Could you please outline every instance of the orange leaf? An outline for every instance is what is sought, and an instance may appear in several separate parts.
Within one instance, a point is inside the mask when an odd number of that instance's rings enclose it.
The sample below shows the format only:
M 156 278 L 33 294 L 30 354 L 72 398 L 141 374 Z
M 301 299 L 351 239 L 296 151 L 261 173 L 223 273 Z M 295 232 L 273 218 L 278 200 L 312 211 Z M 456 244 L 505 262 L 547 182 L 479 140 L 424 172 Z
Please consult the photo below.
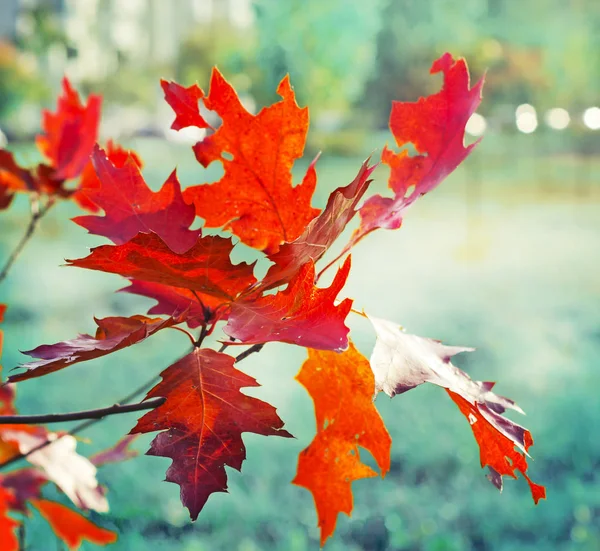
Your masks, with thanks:
M 517 479 L 516 471 L 520 471 L 528 483 L 535 503 L 546 498 L 546 492 L 544 486 L 533 483 L 526 473 L 528 467 L 525 454 L 515 450 L 515 446 L 520 447 L 525 453 L 533 443 L 533 439 L 529 431 L 504 418 L 484 404 L 479 403 L 473 404 L 454 392 L 447 390 L 449 395 L 469 422 L 476 440 L 480 448 L 480 459 L 482 467 L 488 466 L 490 470 L 488 477 L 493 484 L 500 490 L 502 489 L 502 476 L 506 475 Z
M 8 516 L 9 504 L 12 500 L 12 497 L 10 493 L 0 485 L 0 542 L 2 551 L 18 551 L 19 545 L 14 529 L 18 524 L 17 522 Z
M 224 122 L 218 130 L 194 146 L 195 157 L 205 167 L 216 161 L 222 161 L 225 174 L 219 182 L 191 187 L 185 190 L 184 197 L 195 205 L 197 215 L 205 219 L 206 227 L 223 227 L 238 236 L 246 244 L 269 253 L 277 252 L 281 243 L 295 240 L 319 211 L 311 207 L 311 200 L 316 184 L 316 172 L 310 169 L 301 184 L 293 187 L 291 171 L 294 161 L 302 156 L 308 128 L 308 109 L 298 107 L 288 76 L 282 80 L 276 92 L 284 99 L 253 116 L 242 105 L 235 91 L 216 68 L 212 74 L 210 91 L 204 102 L 206 107 L 216 112 Z
M 210 495 L 215 492 L 227 492 L 226 465 L 240 471 L 246 452 L 241 436 L 241 432 L 252 432 L 256 434 L 292 437 L 283 428 L 283 422 L 278 416 L 274 407 L 253 397 L 240 393 L 241 387 L 259 387 L 255 379 L 234 368 L 234 357 L 207 349 L 196 349 L 161 373 L 162 381 L 149 392 L 147 397 L 166 397 L 166 402 L 143 416 L 131 433 L 145 433 L 162 431 L 153 441 L 147 454 L 174 459 L 167 471 L 166 480 L 180 485 L 182 503 L 189 509 L 192 520 L 196 519 Z
M 317 434 L 310 446 L 300 453 L 297 474 L 292 482 L 309 490 L 314 496 L 321 532 L 321 545 L 334 533 L 338 513 L 342 512 L 350 516 L 353 506 L 351 481 L 378 475 L 372 469 L 360 462 L 358 445 L 370 451 L 384 476 L 390 467 L 391 439 L 373 402 L 375 383 L 369 362 L 350 342 L 349 349 L 342 353 L 316 351 L 308 348 L 308 357 L 296 378 L 307 390 L 314 401 L 317 426 Z
M 109 530 L 99 527 L 83 516 L 79 513 L 59 503 L 43 499 L 32 499 L 30 502 L 40 513 L 45 520 L 49 523 L 56 536 L 65 542 L 70 550 L 74 551 L 78 549 L 83 541 L 88 541 L 97 545 L 103 545 L 114 543 L 117 539 L 117 534 Z

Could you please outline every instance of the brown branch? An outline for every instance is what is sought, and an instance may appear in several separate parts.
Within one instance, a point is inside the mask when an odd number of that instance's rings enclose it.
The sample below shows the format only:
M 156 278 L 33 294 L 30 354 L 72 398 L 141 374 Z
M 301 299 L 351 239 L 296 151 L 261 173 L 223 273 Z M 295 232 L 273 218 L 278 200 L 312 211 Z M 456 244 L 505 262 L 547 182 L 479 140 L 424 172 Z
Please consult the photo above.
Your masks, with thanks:
M 241 361 L 250 355 L 256 352 L 260 352 L 264 346 L 264 343 L 260 344 L 255 344 L 245 351 L 241 353 L 237 356 L 235 357 L 235 361 L 236 363 Z
M 2 282 L 7 276 L 10 269 L 26 245 L 33 235 L 41 218 L 45 215 L 54 203 L 53 199 L 49 200 L 45 207 L 40 209 L 39 198 L 35 197 L 32 197 L 31 202 L 31 218 L 24 235 L 18 243 L 6 261 L 0 273 L 0 282 Z
M 31 454 L 44 448 L 53 442 L 66 435 L 75 435 L 83 431 L 92 426 L 101 420 L 101 418 L 96 418 L 92 419 L 88 419 L 72 428 L 70 431 L 59 435 L 55 440 L 47 440 L 34 448 L 25 453 L 16 455 L 4 462 L 0 464 L 0 469 L 5 468 L 23 459 L 25 459 Z M 153 378 L 134 390 L 129 394 L 119 401 L 119 403 L 126 404 L 133 401 L 139 396 L 157 384 L 160 380 L 159 376 L 152 377 Z
M 67 413 L 56 413 L 32 415 L 0 415 L 0 425 L 7 424 L 21 424 L 25 425 L 46 424 L 75 421 L 86 419 L 101 419 L 108 416 L 138 411 L 152 409 L 161 405 L 165 402 L 165 398 L 159 397 L 142 402 L 133 404 L 116 404 L 110 407 Z

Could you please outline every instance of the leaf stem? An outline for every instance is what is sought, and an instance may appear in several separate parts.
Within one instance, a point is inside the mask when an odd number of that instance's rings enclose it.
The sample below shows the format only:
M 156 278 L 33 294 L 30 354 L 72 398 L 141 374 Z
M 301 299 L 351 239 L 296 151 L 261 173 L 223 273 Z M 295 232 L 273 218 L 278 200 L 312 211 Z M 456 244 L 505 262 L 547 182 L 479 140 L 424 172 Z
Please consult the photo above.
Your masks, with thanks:
M 23 425 L 46 424 L 75 421 L 86 419 L 101 419 L 108 416 L 138 411 L 152 409 L 161 405 L 165 402 L 165 398 L 159 397 L 133 404 L 115 404 L 109 407 L 68 413 L 56 413 L 32 415 L 0 415 L 0 425 L 7 424 L 19 424 Z
M 173 329 L 179 331 L 188 336 L 193 346 L 196 346 L 196 341 L 194 337 L 190 332 L 183 328 L 175 326 L 171 326 L 170 329 Z
M 32 196 L 31 201 L 31 218 L 24 234 L 6 261 L 0 273 L 0 282 L 2 282 L 7 276 L 10 269 L 19 256 L 26 245 L 33 235 L 41 218 L 47 213 L 54 203 L 54 199 L 49 199 L 45 206 L 40 208 L 39 196 Z

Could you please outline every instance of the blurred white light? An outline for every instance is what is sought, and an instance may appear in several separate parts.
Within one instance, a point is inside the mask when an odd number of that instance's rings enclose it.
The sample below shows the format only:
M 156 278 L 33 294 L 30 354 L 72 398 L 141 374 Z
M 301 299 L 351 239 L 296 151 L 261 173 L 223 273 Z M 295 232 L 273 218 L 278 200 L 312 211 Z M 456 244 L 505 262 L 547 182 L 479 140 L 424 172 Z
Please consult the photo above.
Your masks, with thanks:
M 600 107 L 591 107 L 586 109 L 583 115 L 583 122 L 588 128 L 592 130 L 596 130 L 600 129 Z
M 0 148 L 5 148 L 8 144 L 8 140 L 1 128 L 0 130 Z
M 570 121 L 570 117 L 568 111 L 562 108 L 553 108 L 548 111 L 545 115 L 545 121 L 548 126 L 556 130 L 563 130 L 569 125 Z
M 527 114 L 531 114 L 536 115 L 536 111 L 534 107 L 532 105 L 528 104 L 520 104 L 516 109 L 516 118 L 519 118 L 520 115 Z
M 186 145 L 192 145 L 204 139 L 206 135 L 206 131 L 207 130 L 195 127 L 187 127 L 177 131 L 170 128 L 165 130 L 165 138 L 169 141 Z
M 478 113 L 474 113 L 467 122 L 465 129 L 467 133 L 473 136 L 481 136 L 485 131 L 487 127 L 487 123 L 484 117 Z
M 517 128 L 520 132 L 528 134 L 534 132 L 538 125 L 537 116 L 533 113 L 524 113 L 517 116 L 516 123 Z

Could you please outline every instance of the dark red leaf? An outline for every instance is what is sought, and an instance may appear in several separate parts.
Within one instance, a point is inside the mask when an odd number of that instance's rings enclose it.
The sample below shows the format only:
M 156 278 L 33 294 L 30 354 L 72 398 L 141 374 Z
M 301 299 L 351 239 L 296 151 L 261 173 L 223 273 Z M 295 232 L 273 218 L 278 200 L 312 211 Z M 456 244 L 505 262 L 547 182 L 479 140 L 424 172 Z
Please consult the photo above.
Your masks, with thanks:
M 253 265 L 242 263 L 235 265 L 231 263 L 230 254 L 233 247 L 231 240 L 216 236 L 206 236 L 199 238 L 195 245 L 184 254 L 176 254 L 154 233 L 138 235 L 123 245 L 107 245 L 93 248 L 87 258 L 67 261 L 73 266 L 119 274 L 126 277 L 198 291 L 221 299 L 224 303 L 230 301 L 256 281 L 253 275 Z
M 93 465 L 97 467 L 112 463 L 122 462 L 137 456 L 138 452 L 129 448 L 130 444 L 137 438 L 137 435 L 127 435 L 121 439 L 112 447 L 97 453 L 90 457 L 89 459 Z
M 193 247 L 201 231 L 188 229 L 195 219 L 194 207 L 184 202 L 179 183 L 175 172 L 171 174 L 159 192 L 155 193 L 146 185 L 135 158 L 129 158 L 120 168 L 113 165 L 103 150 L 96 146 L 92 159 L 100 184 L 98 188 L 85 188 L 85 196 L 106 212 L 104 217 L 90 215 L 77 217 L 73 220 L 93 234 L 105 236 L 117 244 L 123 244 L 141 232 L 145 233 L 154 232 L 176 253 L 183 254 Z
M 147 398 L 166 397 L 166 402 L 141 418 L 131 433 L 146 433 L 164 430 L 153 441 L 148 454 L 174 459 L 166 474 L 166 480 L 180 485 L 182 503 L 189 509 L 191 518 L 195 520 L 210 495 L 215 492 L 225 492 L 227 488 L 226 466 L 240 470 L 245 456 L 245 448 L 241 436 L 242 432 L 290 437 L 289 433 L 282 429 L 283 423 L 271 405 L 241 393 L 240 388 L 259 386 L 253 378 L 234 368 L 234 357 L 207 349 L 196 349 L 161 373 L 163 380 L 149 392 Z
M 9 501 L 9 508 L 22 514 L 29 515 L 26 502 L 29 500 L 41 497 L 41 488 L 49 479 L 40 471 L 33 468 L 26 468 L 11 472 L 0 479 L 0 486 L 11 490 L 11 498 Z
M 312 261 L 307 262 L 290 282 L 286 289 L 273 295 L 243 298 L 233 303 L 227 324 L 224 328 L 224 332 L 246 344 L 262 343 L 274 341 L 285 342 L 322 350 L 344 350 L 348 345 L 348 329 L 343 322 L 351 309 L 352 299 L 345 299 L 336 307 L 334 303 L 347 278 L 350 268 L 350 257 L 348 257 L 329 288 L 320 289 L 315 286 L 315 269 Z
M 147 338 L 162 329 L 181 323 L 181 319 L 177 317 L 161 318 L 151 318 L 137 315 L 129 317 L 111 317 L 95 320 L 98 326 L 95 337 L 85 334 L 80 335 L 74 339 L 57 343 L 52 345 L 42 345 L 24 353 L 40 360 L 23 364 L 19 367 L 26 371 L 9 377 L 9 382 L 15 382 L 45 375 L 57 371 L 74 364 L 103 356 L 137 343 Z

